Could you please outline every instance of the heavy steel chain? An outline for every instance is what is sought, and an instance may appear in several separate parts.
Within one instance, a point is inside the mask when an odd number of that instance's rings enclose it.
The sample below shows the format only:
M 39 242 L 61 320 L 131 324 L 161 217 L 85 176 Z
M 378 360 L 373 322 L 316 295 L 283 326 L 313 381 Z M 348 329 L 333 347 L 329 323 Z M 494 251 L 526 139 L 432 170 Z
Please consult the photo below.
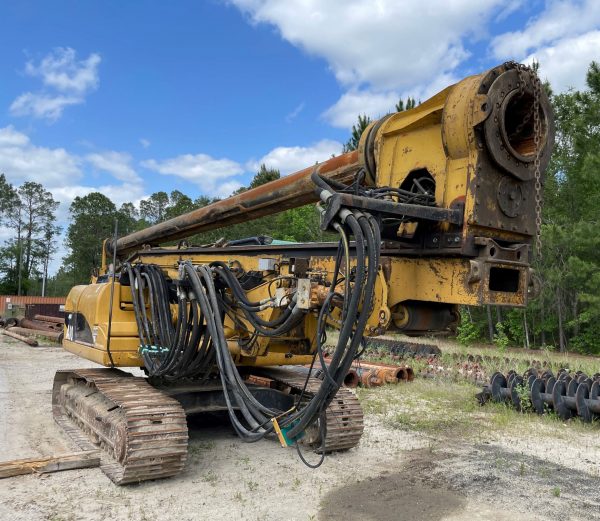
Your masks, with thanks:
M 535 239 L 536 245 L 536 254 L 539 262 L 542 262 L 542 239 L 541 235 L 542 215 L 541 217 L 542 207 L 541 173 L 540 166 L 541 142 L 541 134 L 542 130 L 539 112 L 539 106 L 542 86 L 539 78 L 535 72 L 531 70 L 531 77 L 533 85 L 534 95 L 534 141 L 535 147 L 534 166 L 535 188 L 535 211 L 536 215 L 535 219 L 536 231 L 536 235 Z
M 519 83 L 519 94 L 521 98 L 525 93 L 525 80 L 524 73 L 528 74 L 533 88 L 533 95 L 534 99 L 533 106 L 534 130 L 534 149 L 535 209 L 535 253 L 540 263 L 542 259 L 542 244 L 541 229 L 542 219 L 541 215 L 542 209 L 542 196 L 540 160 L 541 148 L 541 139 L 542 125 L 539 114 L 539 108 L 542 86 L 538 75 L 533 69 L 520 63 L 513 62 L 509 62 L 517 71 Z M 532 114 L 528 114 L 520 126 L 519 131 L 530 119 Z

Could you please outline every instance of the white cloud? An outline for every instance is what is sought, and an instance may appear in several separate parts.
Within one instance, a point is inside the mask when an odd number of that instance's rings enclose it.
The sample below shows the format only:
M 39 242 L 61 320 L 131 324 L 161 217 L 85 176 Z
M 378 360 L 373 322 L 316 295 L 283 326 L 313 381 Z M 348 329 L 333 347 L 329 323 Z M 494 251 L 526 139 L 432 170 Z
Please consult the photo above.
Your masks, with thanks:
M 206 154 L 185 154 L 173 158 L 162 160 L 149 159 L 140 163 L 143 167 L 164 175 L 172 175 L 180 177 L 194 183 L 206 194 L 221 197 L 229 194 L 236 188 L 242 185 L 238 182 L 229 178 L 242 174 L 244 170 L 240 164 L 228 159 L 216 159 Z
M 27 62 L 25 70 L 27 74 L 36 77 L 40 77 L 45 85 L 53 88 L 61 92 L 67 92 L 83 94 L 98 87 L 98 67 L 101 61 L 100 54 L 94 53 L 84 60 L 77 60 L 76 51 L 71 48 L 65 48 L 59 47 L 44 57 L 39 64 L 35 64 L 31 61 Z
M 69 153 L 63 148 L 49 148 L 36 146 L 31 143 L 29 137 L 23 133 L 15 130 L 13 126 L 8 126 L 0 129 L 0 172 L 5 173 L 10 182 L 17 184 L 27 181 L 39 182 L 48 188 L 61 186 L 67 183 L 76 183 L 82 176 L 79 158 Z
M 37 118 L 45 118 L 51 121 L 56 121 L 67 106 L 80 104 L 84 103 L 86 95 L 97 88 L 99 82 L 98 69 L 101 59 L 99 54 L 93 53 L 84 60 L 77 60 L 75 49 L 70 48 L 56 48 L 37 64 L 31 61 L 27 62 L 25 69 L 26 74 L 40 78 L 48 90 L 37 92 L 26 92 L 17 97 L 10 106 L 11 115 L 20 116 L 30 115 Z
M 93 167 L 99 170 L 107 172 L 117 179 L 129 183 L 140 183 L 141 180 L 131 165 L 132 158 L 129 154 L 121 152 L 111 151 L 104 151 L 106 152 L 88 154 L 85 158 Z
M 462 41 L 463 37 L 472 33 L 473 29 L 486 20 L 501 0 L 485 0 L 475 3 L 469 0 L 455 0 L 451 2 L 440 0 L 408 0 L 401 2 L 394 0 L 333 0 L 326 2 L 315 0 L 299 0 L 283 2 L 276 0 L 231 0 L 256 23 L 268 23 L 277 27 L 283 38 L 308 52 L 326 58 L 339 83 L 352 86 L 368 83 L 381 88 L 409 87 L 428 80 L 440 71 L 452 70 L 466 55 Z
M 45 118 L 51 121 L 55 121 L 61 116 L 64 109 L 68 106 L 82 103 L 83 101 L 80 97 L 59 95 L 50 95 L 39 93 L 26 92 L 17 97 L 10 106 L 10 111 L 13 116 L 23 116 L 30 115 L 39 118 Z
M 304 101 L 298 105 L 287 115 L 286 114 L 285 122 L 290 123 L 301 113 L 305 106 L 305 105 Z
M 88 155 L 84 158 L 70 153 L 63 148 L 52 148 L 36 146 L 27 135 L 11 126 L 0 128 L 0 172 L 5 174 L 9 182 L 16 186 L 28 181 L 40 183 L 53 194 L 54 199 L 60 203 L 56 215 L 57 219 L 56 223 L 65 231 L 68 225 L 69 207 L 74 198 L 98 191 L 110 198 L 117 206 L 128 201 L 137 201 L 145 195 L 142 181 L 131 166 L 131 157 L 126 153 L 110 151 Z M 94 186 L 83 181 L 83 166 L 91 165 L 110 174 L 124 183 L 110 183 Z M 51 274 L 57 270 L 64 255 L 64 236 L 57 238 L 59 251 L 54 257 L 50 269 Z M 9 238 L 12 234 L 0 233 L 0 241 Z
M 504 0 L 483 0 L 476 2 L 469 0 L 407 0 L 400 2 L 396 0 L 332 0 L 325 2 L 317 0 L 230 0 L 254 22 L 274 25 L 284 39 L 311 54 L 324 58 L 338 81 L 347 91 L 336 104 L 323 114 L 334 125 L 347 127 L 360 113 L 369 112 L 384 113 L 392 107 L 401 93 L 426 91 L 425 86 L 452 75 L 457 66 L 469 56 L 464 44 L 465 39 L 479 35 L 482 29 L 504 4 Z M 359 100 L 370 107 L 353 108 Z M 352 114 L 345 111 L 354 110 Z
M 506 19 L 510 15 L 523 6 L 524 0 L 508 0 L 505 4 L 500 10 L 500 12 L 495 16 L 495 22 L 500 22 Z
M 236 181 L 226 181 L 219 184 L 217 188 L 212 195 L 215 197 L 226 198 L 232 195 L 232 193 L 241 187 L 243 183 Z
M 125 182 L 128 186 L 141 185 L 142 181 L 131 165 L 132 159 L 130 155 L 122 152 L 110 151 L 89 154 L 84 157 L 80 157 L 67 151 L 63 148 L 49 148 L 34 145 L 26 134 L 17 130 L 11 125 L 0 129 L 0 172 L 5 173 L 10 182 L 17 185 L 27 181 L 39 182 L 48 189 L 62 195 L 69 193 L 69 190 L 77 190 L 88 193 L 97 189 L 92 187 L 83 187 L 78 184 L 83 176 L 83 167 L 89 165 L 101 171 L 108 173 L 117 180 Z
M 591 62 L 600 58 L 600 30 L 590 32 L 576 37 L 563 39 L 552 46 L 541 48 L 523 60 L 526 63 L 539 62 L 541 66 L 540 75 L 549 80 L 553 89 L 559 92 L 565 91 L 572 87 L 579 90 L 585 89 L 586 73 Z
M 456 83 L 460 79 L 450 73 L 437 75 L 433 80 L 427 84 L 403 91 L 396 90 L 379 92 L 370 90 L 351 90 L 342 95 L 340 99 L 323 113 L 322 117 L 333 126 L 341 128 L 349 128 L 357 122 L 358 115 L 366 115 L 373 119 L 377 119 L 395 110 L 396 103 L 401 99 L 406 100 L 409 96 L 418 101 L 424 101 L 449 85 Z
M 352 90 L 342 95 L 340 99 L 332 106 L 327 109 L 322 115 L 331 125 L 343 128 L 348 128 L 357 122 L 357 116 L 364 114 L 372 118 L 384 115 L 392 110 L 399 99 L 399 95 L 395 92 L 391 91 L 385 92 L 374 92 L 367 90 Z
M 122 184 L 109 184 L 97 186 L 83 185 L 67 185 L 50 189 L 55 199 L 61 202 L 57 217 L 59 224 L 68 222 L 68 210 L 70 205 L 76 197 L 83 197 L 93 192 L 100 192 L 111 200 L 117 207 L 126 202 L 137 202 L 146 195 L 142 185 L 137 183 L 126 183 Z
M 150 148 L 148 147 L 152 144 L 151 143 L 148 139 L 142 138 L 140 138 L 139 141 L 140 145 L 145 149 Z
M 543 78 L 547 78 L 555 91 L 562 92 L 571 87 L 578 89 L 585 89 L 585 75 L 590 62 L 600 57 L 600 9 L 597 0 L 566 0 L 560 1 L 548 0 L 543 11 L 528 21 L 523 29 L 498 35 L 491 41 L 491 51 L 497 59 L 514 59 L 530 64 L 535 60 L 541 64 L 540 74 Z
M 17 186 L 27 181 L 40 183 L 53 194 L 61 204 L 58 214 L 58 221 L 66 221 L 69 205 L 76 196 L 83 196 L 94 191 L 101 191 L 117 204 L 143 196 L 142 180 L 131 166 L 131 157 L 126 153 L 111 151 L 101 153 L 89 154 L 83 158 L 70 153 L 63 148 L 50 148 L 37 146 L 31 143 L 30 138 L 25 134 L 16 130 L 13 126 L 0 128 L 0 172 L 5 173 L 9 182 Z M 81 184 L 83 173 L 82 168 L 88 164 L 107 173 L 124 184 L 106 184 L 99 186 Z
M 494 55 L 498 58 L 503 59 L 508 57 L 517 58 L 525 56 L 533 50 L 549 44 L 554 45 L 564 38 L 576 36 L 598 28 L 600 24 L 600 9 L 597 0 L 564 0 L 562 1 L 548 1 L 545 10 L 538 16 L 529 20 L 523 30 L 508 32 L 497 36 L 493 39 L 491 44 Z
M 342 151 L 342 144 L 336 141 L 330 140 L 321 140 L 313 145 L 306 147 L 299 146 L 289 147 L 276 147 L 258 160 L 249 160 L 246 165 L 247 170 L 256 172 L 260 167 L 261 164 L 265 164 L 267 168 L 272 168 L 277 169 L 284 175 L 309 167 L 317 162 L 321 162 L 327 160 L 333 155 L 339 155 Z

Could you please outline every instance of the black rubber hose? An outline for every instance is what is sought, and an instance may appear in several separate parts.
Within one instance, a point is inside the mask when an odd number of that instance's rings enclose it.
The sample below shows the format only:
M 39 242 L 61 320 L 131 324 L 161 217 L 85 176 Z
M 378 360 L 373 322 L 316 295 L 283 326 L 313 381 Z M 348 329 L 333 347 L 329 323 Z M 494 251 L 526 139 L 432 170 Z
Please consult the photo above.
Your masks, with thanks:
M 210 271 L 206 272 L 207 268 L 199 267 L 198 271 L 203 278 L 205 285 L 201 284 L 198 276 L 190 263 L 184 263 L 184 268 L 189 274 L 200 304 L 203 308 L 209 330 L 216 350 L 218 366 L 221 372 L 221 380 L 230 418 L 236 431 L 245 441 L 256 441 L 264 436 L 266 432 L 255 433 L 245 428 L 239 421 L 235 413 L 235 408 L 231 401 L 230 390 L 236 403 L 235 404 L 251 427 L 256 427 L 267 418 L 262 418 L 260 422 L 255 419 L 242 397 L 236 381 L 235 376 L 227 362 L 231 357 L 224 335 L 222 324 L 216 322 L 214 313 L 209 310 L 219 308 Z M 237 369 L 233 366 L 235 373 L 239 376 Z
M 324 380 L 316 394 L 302 410 L 302 414 L 298 422 L 291 426 L 287 436 L 293 439 L 297 438 L 307 427 L 315 421 L 321 408 L 328 405 L 342 383 L 345 376 L 338 370 L 352 332 L 354 324 L 354 320 L 347 320 L 342 324 L 337 345 L 330 362 L 329 370 L 336 384 L 331 384 L 328 380 Z M 361 228 L 354 216 L 351 214 L 346 217 L 346 223 L 350 228 L 355 238 L 357 263 L 355 284 L 348 307 L 349 316 L 355 317 L 359 307 L 362 292 L 362 288 L 365 275 L 364 271 L 365 265 L 365 247 Z M 353 338 L 350 342 L 350 349 L 352 352 Z M 352 360 L 354 355 L 353 351 L 349 359 Z

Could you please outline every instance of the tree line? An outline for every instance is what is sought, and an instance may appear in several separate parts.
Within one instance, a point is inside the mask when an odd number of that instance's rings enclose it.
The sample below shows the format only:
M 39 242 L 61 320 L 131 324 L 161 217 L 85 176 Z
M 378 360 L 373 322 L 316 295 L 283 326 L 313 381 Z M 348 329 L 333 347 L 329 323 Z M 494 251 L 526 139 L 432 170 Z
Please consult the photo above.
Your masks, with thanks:
M 65 241 L 68 251 L 58 272 L 48 283 L 51 294 L 65 295 L 73 285 L 88 283 L 93 270 L 101 264 L 103 238 L 112 238 L 117 221 L 119 237 L 203 207 L 220 200 L 202 195 L 194 199 L 177 190 L 169 192 L 159 191 L 140 201 L 137 206 L 130 202 L 123 203 L 118 207 L 104 194 L 96 192 L 74 198 L 69 210 L 69 224 L 67 228 Z M 274 239 L 297 242 L 325 240 L 330 236 L 320 230 L 318 216 L 312 204 L 217 230 L 201 233 L 187 239 L 188 243 L 196 245 L 209 245 L 219 241 L 266 235 Z M 233 195 L 280 178 L 280 172 L 262 165 L 248 186 L 235 191 Z
M 464 309 L 457 337 L 465 343 L 489 341 L 501 346 L 547 347 L 563 351 L 569 350 L 585 353 L 600 353 L 600 258 L 597 253 L 600 246 L 600 134 L 600 66 L 593 61 L 586 74 L 587 89 L 554 94 L 546 82 L 556 121 L 556 146 L 545 177 L 542 234 L 542 254 L 533 261 L 540 282 L 541 294 L 524 309 L 492 307 Z M 58 272 L 48 280 L 46 294 L 65 295 L 73 285 L 88 282 L 92 270 L 100 264 L 102 239 L 113 236 L 115 218 L 118 222 L 120 236 L 205 206 L 217 200 L 202 195 L 194 200 L 177 189 L 168 193 L 160 190 L 136 205 L 130 202 L 117 206 L 106 196 L 98 192 L 75 198 L 69 209 L 69 220 L 65 240 L 68 251 Z M 0 174 L 0 217 L 2 224 L 11 234 L 0 249 L 0 294 L 40 294 L 49 261 L 56 250 L 59 229 L 55 223 L 58 204 L 41 184 L 29 182 L 15 188 Z M 218 240 L 268 235 L 276 239 L 300 242 L 325 240 L 329 237 L 321 232 L 313 204 L 192 237 L 189 242 L 196 244 L 210 244 Z M 248 186 L 237 189 L 236 194 L 281 177 L 280 172 L 262 165 Z M 357 148 L 361 134 L 371 121 L 366 115 L 360 115 L 344 148 L 347 152 Z M 418 102 L 411 98 L 397 102 L 396 111 L 412 109 Z

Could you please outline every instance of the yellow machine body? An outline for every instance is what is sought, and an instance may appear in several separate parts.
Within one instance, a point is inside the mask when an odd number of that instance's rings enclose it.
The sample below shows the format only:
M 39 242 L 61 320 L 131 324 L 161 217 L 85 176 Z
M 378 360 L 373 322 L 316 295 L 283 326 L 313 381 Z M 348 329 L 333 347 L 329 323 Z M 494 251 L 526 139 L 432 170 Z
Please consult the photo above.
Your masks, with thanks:
M 472 261 L 458 258 L 417 259 L 409 258 L 383 257 L 375 292 L 375 303 L 365 332 L 366 336 L 376 336 L 391 330 L 404 330 L 395 315 L 411 313 L 405 310 L 405 303 L 421 302 L 451 305 L 480 305 L 491 304 L 521 306 L 526 302 L 529 271 L 528 265 L 491 261 L 484 262 L 481 274 L 474 275 Z M 79 356 L 107 366 L 111 363 L 106 349 L 109 317 L 110 283 L 97 283 L 74 287 L 69 294 L 65 306 L 65 312 L 82 314 L 90 326 L 90 333 L 86 338 L 73 327 L 66 327 L 63 347 Z M 260 338 L 251 352 L 242 352 L 237 343 L 240 333 L 227 318 L 225 323 L 231 349 L 240 365 L 300 365 L 310 363 L 312 359 L 320 290 L 324 286 L 313 286 L 309 296 L 314 312 L 308 315 L 299 331 L 298 336 L 272 340 Z M 110 347 L 114 364 L 123 367 L 139 367 L 143 365 L 138 353 L 139 342 L 130 289 L 115 282 Z M 494 291 L 489 289 L 490 269 L 513 269 L 519 282 L 517 291 Z M 261 256 L 235 255 L 235 261 L 247 271 L 257 270 L 259 259 L 268 258 L 285 267 L 288 260 L 282 255 L 268 254 L 268 257 Z M 172 277 L 176 276 L 179 253 L 171 255 L 143 256 L 144 262 L 161 265 Z M 277 278 L 290 273 L 268 274 L 265 282 L 247 293 L 252 300 L 260 300 L 268 296 L 269 284 L 272 291 L 277 289 Z M 311 257 L 310 271 L 323 273 L 325 280 L 333 271 L 334 261 L 333 257 Z M 223 260 L 222 256 L 197 254 L 185 257 L 199 264 Z M 273 309 L 263 311 L 262 318 L 269 319 Z
M 387 116 L 371 124 L 363 134 L 358 151 L 315 167 L 325 174 L 341 177 L 365 170 L 365 184 L 374 187 L 388 186 L 409 189 L 415 178 L 430 180 L 437 207 L 452 210 L 463 216 L 460 224 L 447 222 L 427 223 L 405 219 L 394 231 L 394 237 L 384 237 L 374 303 L 365 332 L 368 337 L 395 330 L 416 334 L 452 328 L 458 323 L 458 305 L 484 305 L 525 306 L 531 289 L 530 248 L 536 231 L 535 198 L 536 183 L 533 138 L 516 127 L 532 101 L 533 88 L 514 68 L 499 66 L 486 73 L 464 79 L 411 110 Z M 283 246 L 212 248 L 156 247 L 163 237 L 151 234 L 133 256 L 137 261 L 160 266 L 170 279 L 177 279 L 179 262 L 184 259 L 199 265 L 220 261 L 262 274 L 262 282 L 246 292 L 249 300 L 260 301 L 278 290 L 284 299 L 290 277 L 296 278 L 302 291 L 302 305 L 311 311 L 290 337 L 280 338 L 261 337 L 246 351 L 238 341 L 245 333 L 226 316 L 225 330 L 229 346 L 238 365 L 282 365 L 310 363 L 314 355 L 317 315 L 334 268 L 333 248 L 323 244 Z M 77 355 L 107 366 L 112 364 L 107 350 L 111 277 L 103 281 L 71 289 L 64 310 L 75 317 L 65 331 L 64 347 Z M 290 196 L 297 185 L 299 205 L 311 199 L 307 181 L 310 169 L 283 179 L 200 210 L 195 227 L 182 220 L 160 224 L 166 241 L 181 237 L 184 231 L 199 231 L 219 226 L 211 222 L 211 216 L 222 215 L 221 225 L 228 225 L 226 210 L 234 205 L 239 209 L 231 222 L 240 222 L 246 210 L 249 217 L 258 216 L 256 207 L 265 215 L 291 207 Z M 113 365 L 128 367 L 144 365 L 138 353 L 139 342 L 130 289 L 115 281 L 110 344 Z M 543 142 L 537 156 L 544 171 L 552 146 L 553 131 L 551 112 L 545 95 L 539 101 Z M 272 319 L 279 310 L 270 307 L 261 312 L 264 319 Z M 134 242 L 124 240 L 130 260 Z M 285 204 L 278 204 L 278 198 L 285 197 Z M 329 325 L 336 326 L 334 313 Z

